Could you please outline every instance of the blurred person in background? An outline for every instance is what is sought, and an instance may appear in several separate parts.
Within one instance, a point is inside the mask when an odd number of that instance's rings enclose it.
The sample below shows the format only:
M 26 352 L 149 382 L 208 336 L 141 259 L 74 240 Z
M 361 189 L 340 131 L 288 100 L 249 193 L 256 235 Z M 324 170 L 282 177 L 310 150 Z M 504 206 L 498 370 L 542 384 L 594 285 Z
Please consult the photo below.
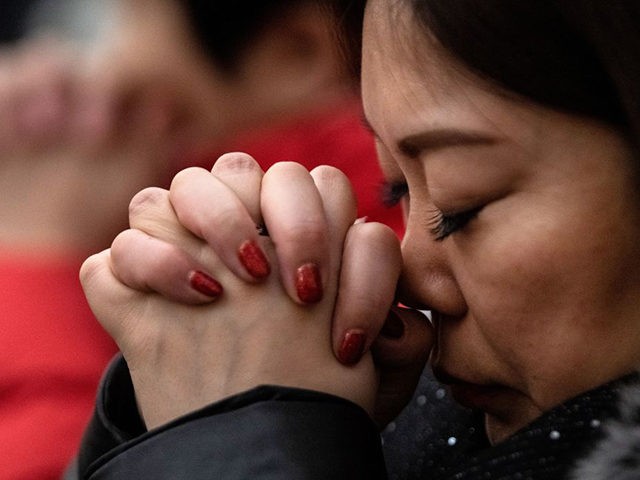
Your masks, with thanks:
M 279 160 L 295 160 L 310 168 L 319 164 L 334 164 L 352 176 L 360 206 L 359 215 L 388 223 L 401 234 L 401 219 L 396 209 L 383 209 L 378 198 L 379 173 L 370 136 L 360 125 L 360 103 L 355 99 L 335 45 L 328 15 L 318 1 L 211 2 L 179 0 L 51 0 L 44 2 L 6 2 L 0 56 L 0 186 L 4 196 L 0 208 L 0 246 L 4 308 L 0 322 L 3 341 L 0 381 L 0 439 L 6 447 L 0 463 L 0 479 L 58 478 L 75 449 L 91 410 L 100 374 L 116 349 L 89 311 L 77 279 L 78 266 L 88 253 L 107 247 L 115 233 L 126 225 L 125 208 L 134 193 L 147 185 L 164 184 L 178 169 L 191 164 L 210 165 L 221 151 L 241 149 L 250 152 L 265 168 Z
M 78 284 L 77 268 L 85 250 L 94 246 L 100 234 L 92 235 L 87 219 L 93 215 L 93 203 L 102 193 L 90 190 L 99 175 L 100 159 L 88 154 L 94 146 L 78 141 L 85 134 L 71 131 L 90 126 L 90 122 L 68 115 L 74 101 L 72 80 L 78 60 L 68 42 L 52 33 L 40 38 L 29 36 L 31 15 L 37 1 L 2 2 L 0 9 L 0 116 L 0 187 L 3 191 L 0 206 L 0 285 L 3 308 L 0 317 L 0 440 L 4 447 L 0 460 L 0 476 L 3 480 L 58 479 L 78 441 L 88 416 L 101 369 L 117 348 L 95 325 Z

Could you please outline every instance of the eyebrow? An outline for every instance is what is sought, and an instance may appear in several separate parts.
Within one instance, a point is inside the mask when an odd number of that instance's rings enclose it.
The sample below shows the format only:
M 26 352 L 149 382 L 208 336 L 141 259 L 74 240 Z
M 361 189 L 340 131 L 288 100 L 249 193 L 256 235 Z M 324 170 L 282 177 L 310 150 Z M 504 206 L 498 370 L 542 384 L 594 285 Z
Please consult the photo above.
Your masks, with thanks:
M 400 140 L 397 144 L 398 149 L 405 155 L 411 158 L 417 157 L 423 153 L 442 149 L 450 147 L 465 146 L 490 145 L 497 143 L 497 138 L 480 132 L 466 131 L 450 128 L 443 128 L 431 130 L 416 134 L 410 135 Z
M 439 128 L 407 136 L 397 142 L 397 147 L 400 152 L 410 158 L 416 158 L 422 153 L 450 147 L 463 146 L 486 145 L 492 145 L 498 142 L 499 138 L 481 132 L 462 130 L 451 128 Z M 363 115 L 361 120 L 364 127 L 367 130 L 378 139 L 380 138 L 366 118 Z

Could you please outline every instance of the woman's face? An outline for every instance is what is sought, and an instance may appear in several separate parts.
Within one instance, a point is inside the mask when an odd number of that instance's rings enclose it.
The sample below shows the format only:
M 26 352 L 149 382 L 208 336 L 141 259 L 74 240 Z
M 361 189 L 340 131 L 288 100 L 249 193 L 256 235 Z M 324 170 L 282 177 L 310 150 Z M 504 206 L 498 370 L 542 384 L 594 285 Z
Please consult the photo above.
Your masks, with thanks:
M 405 267 L 401 288 L 404 303 L 422 309 L 433 309 L 437 340 L 431 358 L 435 374 L 451 385 L 453 394 L 462 404 L 485 411 L 488 436 L 496 443 L 542 413 L 575 395 L 631 371 L 640 361 L 640 206 L 629 147 L 617 133 L 594 122 L 497 95 L 451 60 L 429 39 L 403 2 L 369 1 L 365 19 L 362 82 L 366 116 L 377 136 L 381 164 L 391 185 L 391 196 L 405 205 L 407 229 L 403 242 Z

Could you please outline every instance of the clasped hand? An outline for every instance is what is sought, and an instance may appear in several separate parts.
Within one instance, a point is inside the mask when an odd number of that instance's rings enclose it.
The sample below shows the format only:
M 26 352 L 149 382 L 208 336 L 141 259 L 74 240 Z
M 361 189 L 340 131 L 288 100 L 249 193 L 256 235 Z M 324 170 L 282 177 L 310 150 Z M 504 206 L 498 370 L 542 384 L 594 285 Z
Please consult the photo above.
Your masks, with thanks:
M 430 330 L 421 315 L 407 310 L 395 315 L 403 330 L 391 340 L 378 337 L 393 302 L 402 261 L 398 240 L 392 230 L 382 224 L 357 222 L 355 197 L 345 176 L 333 167 L 320 167 L 309 172 L 297 163 L 278 163 L 265 173 L 249 155 L 234 152 L 219 158 L 211 172 L 198 168 L 185 169 L 175 177 L 169 190 L 149 187 L 135 196 L 130 205 L 130 227 L 115 239 L 111 248 L 89 258 L 82 267 L 81 280 L 90 304 L 99 321 L 117 343 L 128 363 L 142 417 L 149 429 L 218 400 L 263 384 L 304 388 L 333 394 L 353 401 L 383 422 L 408 400 L 432 344 Z M 268 236 L 260 233 L 255 225 L 266 225 Z M 377 371 L 371 351 L 380 358 Z

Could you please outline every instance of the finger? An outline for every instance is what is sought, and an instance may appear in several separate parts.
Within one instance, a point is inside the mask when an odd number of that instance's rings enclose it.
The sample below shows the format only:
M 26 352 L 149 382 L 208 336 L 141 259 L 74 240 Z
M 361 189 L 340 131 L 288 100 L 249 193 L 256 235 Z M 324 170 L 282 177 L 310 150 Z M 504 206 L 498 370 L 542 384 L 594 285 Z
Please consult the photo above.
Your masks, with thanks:
M 337 273 L 342 256 L 342 252 L 346 234 L 356 219 L 357 209 L 357 201 L 348 179 L 339 169 L 329 166 L 321 166 L 313 169 L 310 173 L 321 197 L 326 220 L 329 243 L 329 250 L 331 261 L 331 270 Z M 331 284 L 336 283 L 331 280 Z
M 148 287 L 172 299 L 185 303 L 201 303 L 204 299 L 192 292 L 188 292 L 188 288 L 193 288 L 212 298 L 217 298 L 218 287 L 210 276 L 220 272 L 221 261 L 215 251 L 204 241 L 194 235 L 181 224 L 170 202 L 169 191 L 160 188 L 150 187 L 136 194 L 132 200 L 129 208 L 130 226 L 148 236 L 154 238 L 154 242 L 149 247 L 159 247 L 155 241 L 168 245 L 161 248 L 154 262 L 147 265 L 140 264 L 138 281 L 133 284 L 144 290 L 145 281 L 149 282 Z M 173 275 L 161 274 L 151 280 L 151 273 L 158 273 L 163 268 L 168 268 Z M 131 264 L 137 263 L 134 255 L 131 259 Z M 152 267 L 152 271 L 145 274 L 145 269 Z M 165 248 L 176 249 L 168 253 Z M 153 262 L 153 255 L 150 255 L 149 262 Z M 145 256 L 145 251 L 141 250 L 140 254 Z M 120 251 L 118 243 L 115 250 Z M 135 242 L 136 249 L 140 244 Z
M 131 305 L 136 305 L 141 299 L 143 294 L 129 288 L 120 282 L 113 273 L 111 267 L 110 248 L 88 258 L 80 268 L 80 281 L 91 309 L 102 326 L 116 342 L 121 347 L 121 341 L 127 338 L 135 322 L 128 321 L 135 313 Z
M 329 238 L 327 222 L 321 197 L 312 177 L 303 166 L 292 162 L 282 162 L 274 165 L 265 173 L 262 182 L 261 207 L 265 223 L 277 253 L 283 284 L 290 297 L 296 302 L 304 304 L 318 303 L 324 296 L 323 287 L 326 283 L 330 269 Z
M 255 224 L 256 225 L 261 225 L 263 221 L 260 209 L 260 193 L 262 178 L 264 173 L 259 165 L 250 155 L 239 152 L 233 152 L 220 156 L 210 172 L 225 184 L 238 198 L 244 206 Z
M 166 150 L 175 148 L 179 119 L 182 113 L 178 111 L 178 96 L 176 91 L 160 79 L 138 75 L 135 67 L 114 59 L 115 50 L 111 49 L 98 55 L 85 56 L 78 73 L 75 91 L 75 111 L 72 121 L 79 140 L 99 147 L 104 143 L 117 145 L 124 144 L 140 148 L 140 154 L 166 155 Z M 170 151 L 172 157 L 176 151 Z
M 62 44 L 54 42 L 47 44 L 38 41 L 25 43 L 17 53 L 17 59 L 15 67 L 15 80 L 17 84 L 17 97 L 16 125 L 19 133 L 30 142 L 41 143 L 39 142 L 54 143 L 60 141 L 66 131 L 66 124 L 69 110 L 68 91 L 74 76 L 74 67 L 70 53 Z
M 171 93 L 159 86 L 148 86 L 147 88 L 135 90 L 123 95 L 118 106 L 121 110 L 118 114 L 126 129 L 122 133 L 125 140 L 136 143 L 141 142 L 149 147 L 151 141 L 162 142 L 169 137 L 174 118 L 176 108 Z
M 131 201 L 129 207 L 129 222 L 132 229 L 139 230 L 150 236 L 167 243 L 178 246 L 185 254 L 207 270 L 215 270 L 220 261 L 216 253 L 202 239 L 197 237 L 190 231 L 182 225 L 170 201 L 170 195 L 168 190 L 155 187 L 149 187 L 136 194 Z
M 113 273 L 119 280 L 130 288 L 144 292 L 154 291 L 172 300 L 188 304 L 201 304 L 210 302 L 220 297 L 224 291 L 221 284 L 209 274 L 189 256 L 177 246 L 152 237 L 141 231 L 131 229 L 123 232 L 116 237 L 111 248 L 111 259 Z
M 119 116 L 118 104 L 121 99 L 114 85 L 105 80 L 104 68 L 102 72 L 81 72 L 75 81 L 70 95 L 72 98 L 73 110 L 68 121 L 70 126 L 72 140 L 90 146 L 95 146 L 96 149 L 101 148 L 110 140 L 116 137 L 119 129 L 124 125 L 130 126 L 129 122 Z
M 416 361 L 424 363 L 430 352 L 434 338 L 431 323 L 422 311 L 394 306 L 390 311 L 380 335 L 372 347 L 375 359 L 380 369 L 387 371 L 402 370 L 406 367 L 416 363 Z
M 371 349 L 377 369 L 379 373 L 380 383 L 374 417 L 378 425 L 385 425 L 397 415 L 410 399 L 424 369 L 433 345 L 434 334 L 430 323 L 423 313 L 415 310 L 393 307 L 382 330 L 381 334 L 372 345 Z
M 171 203 L 181 224 L 199 238 L 204 239 L 231 271 L 244 280 L 252 282 L 265 279 L 270 274 L 270 264 L 260 245 L 255 222 L 238 196 L 220 180 L 204 169 L 192 167 L 178 173 L 172 182 L 169 197 Z
M 0 151 L 5 154 L 15 148 L 18 139 L 16 121 L 18 109 L 18 93 L 16 74 L 17 75 L 15 54 L 12 50 L 6 51 L 2 50 L 0 57 L 0 114 L 4 121 L 0 125 Z
M 168 190 L 155 187 L 149 187 L 137 193 L 132 199 L 129 205 L 129 223 L 131 228 L 143 231 L 147 234 L 169 243 L 179 245 L 189 254 L 199 259 L 198 253 L 204 244 L 190 233 L 180 222 L 170 202 Z
M 376 337 L 381 329 L 394 298 L 396 285 L 402 266 L 402 261 L 399 243 L 397 237 L 389 227 L 378 223 L 362 223 L 351 226 L 345 241 L 337 303 L 332 328 L 332 341 L 335 355 L 342 364 L 352 364 L 357 363 Z
M 3 123 L 0 129 L 0 140 L 4 150 L 27 150 L 39 146 L 41 140 L 51 140 L 51 132 L 57 132 L 66 117 L 61 110 L 63 78 L 69 69 L 62 66 L 62 52 L 51 50 L 50 55 L 45 55 L 35 44 L 27 43 L 19 47 L 15 47 L 9 52 L 4 52 L 0 59 L 0 110 L 3 114 Z
M 74 140 L 100 148 L 108 142 L 122 142 L 125 137 L 123 130 L 128 134 L 129 129 L 142 127 L 132 123 L 131 109 L 135 103 L 136 93 L 136 84 L 130 81 L 124 73 L 122 62 L 115 61 L 111 53 L 101 52 L 101 54 L 84 57 L 73 93 L 75 102 L 74 114 L 70 120 L 75 135 Z

